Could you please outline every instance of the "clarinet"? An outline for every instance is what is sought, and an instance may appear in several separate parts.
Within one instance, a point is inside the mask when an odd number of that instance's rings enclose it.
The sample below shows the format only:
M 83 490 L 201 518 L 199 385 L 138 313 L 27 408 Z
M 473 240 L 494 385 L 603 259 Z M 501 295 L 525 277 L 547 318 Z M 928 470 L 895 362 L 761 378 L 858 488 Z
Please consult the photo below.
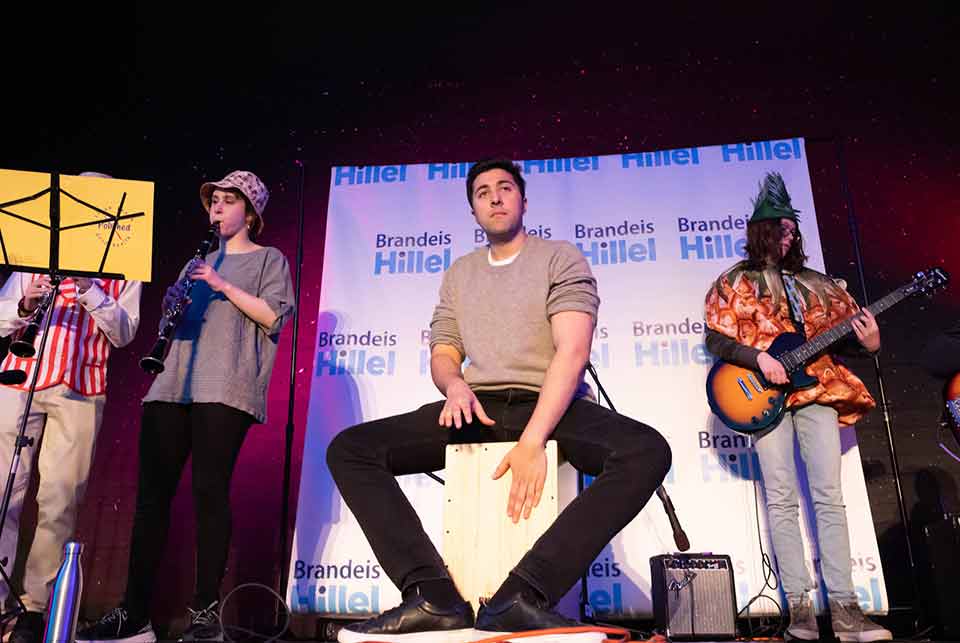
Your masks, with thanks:
M 188 276 L 194 265 L 204 259 L 217 236 L 219 229 L 219 223 L 214 223 L 209 228 L 206 236 L 201 242 L 193 257 L 187 267 L 184 276 L 178 283 L 181 287 L 183 294 L 174 304 L 165 311 L 162 319 L 158 337 L 151 352 L 139 361 L 141 368 L 147 372 L 155 375 L 163 372 L 165 368 L 164 363 L 171 338 L 186 308 L 188 298 L 194 283 Z
M 30 320 L 18 339 L 14 340 L 9 347 L 9 351 L 16 356 L 22 358 L 32 358 L 36 352 L 34 344 L 45 314 L 52 303 L 57 292 L 61 277 L 56 276 L 51 279 L 51 289 L 39 302 Z

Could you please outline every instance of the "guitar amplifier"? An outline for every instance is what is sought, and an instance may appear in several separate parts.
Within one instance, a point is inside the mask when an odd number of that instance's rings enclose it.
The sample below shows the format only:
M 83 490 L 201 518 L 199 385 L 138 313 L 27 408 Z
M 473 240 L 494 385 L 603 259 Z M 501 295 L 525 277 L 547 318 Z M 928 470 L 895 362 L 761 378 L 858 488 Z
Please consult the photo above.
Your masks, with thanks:
M 650 559 L 654 616 L 657 628 L 664 632 L 668 638 L 687 640 L 711 640 L 736 638 L 736 604 L 732 563 L 729 556 L 708 554 L 675 554 L 655 556 Z

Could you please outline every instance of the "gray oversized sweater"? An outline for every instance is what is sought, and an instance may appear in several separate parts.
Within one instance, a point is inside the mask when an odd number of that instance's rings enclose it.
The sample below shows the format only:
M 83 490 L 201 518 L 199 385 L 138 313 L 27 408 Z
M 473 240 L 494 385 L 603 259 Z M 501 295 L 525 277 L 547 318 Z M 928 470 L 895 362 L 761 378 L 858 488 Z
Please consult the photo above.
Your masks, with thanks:
M 264 247 L 248 253 L 227 255 L 219 251 L 207 255 L 206 260 L 224 279 L 250 294 L 265 300 L 278 318 L 272 327 L 266 330 L 244 314 L 221 293 L 214 293 L 204 281 L 194 282 L 190 297 L 192 301 L 175 332 L 165 364 L 165 371 L 157 376 L 143 400 L 182 403 L 221 403 L 248 413 L 259 422 L 266 421 L 266 398 L 281 328 L 294 309 L 294 296 L 289 267 L 283 254 L 276 248 Z
M 564 311 L 580 311 L 590 314 L 596 321 L 599 304 L 595 280 L 588 264 L 581 252 L 569 242 L 546 240 L 530 235 L 512 263 L 499 266 L 490 265 L 487 247 L 480 248 L 458 259 L 445 274 L 431 324 L 431 348 L 438 344 L 452 345 L 469 360 L 464 373 L 465 380 L 473 390 L 492 390 L 518 388 L 540 391 L 547 368 L 555 353 L 550 323 L 552 315 Z M 586 394 L 586 385 L 581 385 L 580 395 Z

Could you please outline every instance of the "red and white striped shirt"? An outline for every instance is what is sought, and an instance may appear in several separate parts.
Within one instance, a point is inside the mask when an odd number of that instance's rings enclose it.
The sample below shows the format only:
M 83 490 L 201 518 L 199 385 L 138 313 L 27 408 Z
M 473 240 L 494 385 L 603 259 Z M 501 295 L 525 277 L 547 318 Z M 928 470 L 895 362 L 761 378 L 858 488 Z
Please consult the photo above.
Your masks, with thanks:
M 37 382 L 37 390 L 63 384 L 85 396 L 105 394 L 107 363 L 112 346 L 121 347 L 132 341 L 139 323 L 139 303 L 142 286 L 141 282 L 97 279 L 83 295 L 79 294 L 72 278 L 64 278 L 59 293 L 51 312 L 50 333 L 44 353 Z M 9 278 L 0 293 L 0 335 L 18 337 L 29 320 L 20 317 L 17 308 L 26 286 L 38 276 L 15 272 Z M 19 369 L 27 372 L 27 382 L 11 387 L 27 392 L 37 358 L 20 358 L 10 353 L 3 362 L 0 370 Z M 38 351 L 43 334 L 42 325 L 35 343 Z

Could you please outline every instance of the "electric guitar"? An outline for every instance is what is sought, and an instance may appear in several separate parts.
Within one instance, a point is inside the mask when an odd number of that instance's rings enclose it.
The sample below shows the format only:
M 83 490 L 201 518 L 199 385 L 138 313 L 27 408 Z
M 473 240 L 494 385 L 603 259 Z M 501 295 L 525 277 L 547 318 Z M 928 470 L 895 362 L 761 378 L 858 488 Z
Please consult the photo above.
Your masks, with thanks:
M 711 410 L 729 429 L 746 434 L 756 433 L 779 422 L 785 413 L 785 403 L 790 391 L 812 387 L 817 384 L 817 379 L 805 372 L 805 366 L 836 342 L 853 331 L 850 319 L 807 341 L 801 333 L 783 333 L 777 336 L 766 352 L 782 363 L 789 378 L 789 384 L 775 385 L 767 382 L 761 372 L 741 367 L 719 360 L 713 366 L 706 380 L 706 393 Z M 931 293 L 936 289 L 945 286 L 950 276 L 940 268 L 932 268 L 916 274 L 914 280 L 866 307 L 875 316 L 905 299 L 915 295 Z

